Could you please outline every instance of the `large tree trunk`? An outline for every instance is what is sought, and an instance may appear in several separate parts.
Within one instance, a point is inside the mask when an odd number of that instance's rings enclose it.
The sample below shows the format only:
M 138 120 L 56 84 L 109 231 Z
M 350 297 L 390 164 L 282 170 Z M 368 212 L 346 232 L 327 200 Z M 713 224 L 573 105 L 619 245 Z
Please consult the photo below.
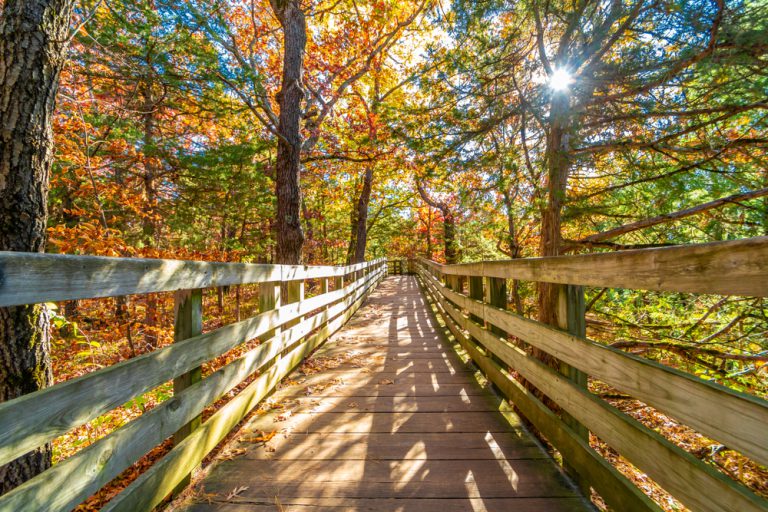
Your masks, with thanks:
M 298 264 L 301 260 L 301 256 L 304 239 L 301 223 L 300 159 L 302 142 L 300 132 L 301 111 L 304 94 L 302 80 L 306 39 L 306 21 L 298 0 L 271 0 L 272 7 L 283 28 L 283 71 L 281 89 L 277 96 L 280 109 L 278 130 L 279 134 L 276 162 L 276 192 L 277 202 L 276 237 L 277 243 L 276 262 L 282 264 Z
M 145 243 L 149 247 L 157 247 L 157 187 L 156 183 L 158 171 L 155 164 L 155 111 L 157 104 L 153 97 L 151 77 L 148 73 L 147 81 L 142 88 L 143 103 L 142 103 L 144 131 L 143 138 L 144 164 L 144 174 L 143 179 L 146 207 L 147 211 L 142 224 L 142 229 Z M 147 294 L 146 298 L 144 339 L 145 345 L 151 349 L 156 348 L 158 344 L 157 326 L 158 320 L 158 303 L 156 294 Z M 147 65 L 151 66 L 149 57 L 147 57 Z
M 444 250 L 446 262 L 448 264 L 453 264 L 458 262 L 458 250 L 456 240 L 456 233 L 455 220 L 451 212 L 447 210 L 442 211 L 443 217 L 444 241 Z
M 426 226 L 426 236 L 427 240 L 426 247 L 426 252 L 425 256 L 427 260 L 432 260 L 433 251 L 432 246 L 432 235 L 431 231 L 432 219 L 432 210 L 429 208 Z
M 547 203 L 542 212 L 540 250 L 540 256 L 560 256 L 562 242 L 561 231 L 562 211 L 566 190 L 569 167 L 567 121 L 568 98 L 566 94 L 556 93 L 551 102 L 549 131 L 547 135 L 545 160 L 547 167 Z M 564 285 L 558 284 L 538 282 L 538 320 L 543 323 L 561 328 L 566 328 L 564 315 L 559 314 L 559 304 L 564 290 Z M 562 371 L 560 363 L 553 355 L 532 346 L 531 351 L 532 355 L 558 371 Z M 560 410 L 557 405 L 528 382 L 524 381 L 525 386 L 541 398 L 551 409 Z
M 373 170 L 373 165 L 369 165 L 365 172 L 362 190 L 358 199 L 356 207 L 357 212 L 356 217 L 354 255 L 351 263 L 359 263 L 365 261 L 365 255 L 368 233 L 367 229 L 368 217 L 368 212 L 372 188 L 374 171 Z
M 352 263 L 355 253 L 356 248 L 357 226 L 357 215 L 358 211 L 357 206 L 351 209 L 349 222 L 350 236 L 348 243 L 346 257 L 346 264 L 348 265 Z
M 569 167 L 568 154 L 569 137 L 567 128 L 568 118 L 568 95 L 561 93 L 556 93 L 551 102 L 550 123 L 545 157 L 547 168 L 547 204 L 542 212 L 540 250 L 540 256 L 559 256 L 562 244 L 561 230 L 562 208 L 565 197 Z M 538 314 L 539 321 L 554 326 L 558 326 L 557 309 L 560 286 L 548 283 L 540 283 L 538 302 L 539 309 Z
M 0 159 L 0 249 L 10 251 L 43 252 L 47 217 L 48 178 L 53 158 L 52 118 L 60 73 L 63 63 L 72 6 L 71 0 L 5 0 L 0 20 Z M 50 385 L 52 381 L 50 358 L 49 318 L 45 306 L 31 305 L 0 309 L 0 401 L 7 401 Z M 0 495 L 50 467 L 51 459 L 50 445 L 46 445 L 0 467 Z
M 509 253 L 510 259 L 519 259 L 521 254 L 520 247 L 517 241 L 517 234 L 516 225 L 513 207 L 513 199 L 508 189 L 502 191 L 506 209 L 507 221 L 507 241 L 509 248 Z M 523 316 L 523 307 L 519 289 L 519 280 L 513 278 L 512 283 L 512 297 L 516 313 Z

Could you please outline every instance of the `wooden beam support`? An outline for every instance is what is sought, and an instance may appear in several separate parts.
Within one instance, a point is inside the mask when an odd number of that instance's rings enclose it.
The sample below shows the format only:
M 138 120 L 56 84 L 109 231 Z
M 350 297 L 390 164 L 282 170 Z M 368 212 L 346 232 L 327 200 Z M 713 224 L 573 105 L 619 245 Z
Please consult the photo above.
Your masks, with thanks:
M 278 282 L 271 282 L 269 283 L 261 283 L 259 286 L 259 312 L 263 313 L 271 310 L 280 308 L 282 304 L 281 297 L 281 284 Z M 262 340 L 267 340 L 280 333 L 280 327 L 266 332 L 262 337 Z
M 570 285 L 560 286 L 558 310 L 558 323 L 560 328 L 572 335 L 581 338 L 586 338 L 586 312 L 584 290 L 583 286 Z M 559 371 L 578 387 L 586 391 L 588 387 L 588 378 L 587 374 L 570 365 L 561 361 Z M 588 496 L 590 492 L 590 483 L 579 470 L 564 459 L 564 468 L 577 484 L 584 494 Z M 562 414 L 563 420 L 578 437 L 588 443 L 589 439 L 589 430 L 564 410 Z
M 285 289 L 284 304 L 290 304 L 303 301 L 305 297 L 305 284 L 304 280 L 300 280 L 296 281 L 292 281 L 285 283 Z M 286 328 L 294 325 L 300 322 L 304 317 L 300 317 L 285 324 Z
M 507 286 L 506 279 L 502 278 L 494 278 L 486 278 L 486 302 L 501 309 L 507 309 Z M 507 333 L 501 329 L 490 324 L 487 324 L 494 333 L 506 337 Z
M 179 342 L 202 334 L 202 317 L 203 313 L 202 298 L 202 289 L 176 291 L 174 309 L 175 313 L 174 328 L 174 342 Z M 202 379 L 202 367 L 198 366 L 174 379 L 173 383 L 174 395 L 179 394 L 184 390 Z M 174 445 L 178 445 L 194 431 L 200 427 L 202 417 L 198 415 L 178 430 L 173 437 Z M 174 494 L 178 493 L 189 484 L 191 477 L 191 471 L 183 478 L 175 489 Z

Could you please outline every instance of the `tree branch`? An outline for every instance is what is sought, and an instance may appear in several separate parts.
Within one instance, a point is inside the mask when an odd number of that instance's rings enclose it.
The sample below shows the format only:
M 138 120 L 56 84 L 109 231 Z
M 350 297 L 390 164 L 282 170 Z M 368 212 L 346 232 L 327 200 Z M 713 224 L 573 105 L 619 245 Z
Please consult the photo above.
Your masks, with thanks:
M 583 244 L 601 242 L 615 238 L 622 235 L 649 227 L 665 223 L 673 220 L 677 220 L 704 212 L 721 206 L 747 200 L 768 196 L 768 188 L 764 188 L 744 193 L 736 194 L 705 203 L 686 209 L 642 220 L 599 233 L 593 234 L 572 243 Z

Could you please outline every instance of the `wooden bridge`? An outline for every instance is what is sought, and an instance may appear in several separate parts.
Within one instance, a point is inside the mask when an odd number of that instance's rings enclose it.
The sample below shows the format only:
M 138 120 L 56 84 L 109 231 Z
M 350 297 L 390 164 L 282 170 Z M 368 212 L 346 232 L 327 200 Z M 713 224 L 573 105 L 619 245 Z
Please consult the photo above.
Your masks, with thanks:
M 0 498 L 0 511 L 70 511 L 167 438 L 174 437 L 174 448 L 108 503 L 104 510 L 150 510 L 184 487 L 203 459 L 257 406 L 269 396 L 269 411 L 242 424 L 226 455 L 213 462 L 197 485 L 197 501 L 175 504 L 188 510 L 396 510 L 400 511 L 591 510 L 588 498 L 593 489 L 613 511 L 661 509 L 589 446 L 589 433 L 604 441 L 692 511 L 767 511 L 768 501 L 613 407 L 587 390 L 587 377 L 594 378 L 673 417 L 677 421 L 763 465 L 768 465 L 768 402 L 590 341 L 585 337 L 583 286 L 764 297 L 768 294 L 768 237 L 738 241 L 601 254 L 443 266 L 426 260 L 392 265 L 398 273 L 413 271 L 416 275 L 387 276 L 387 261 L 379 260 L 346 267 L 284 266 L 0 253 L 0 306 L 176 291 L 175 344 L 0 405 L 0 465 L 173 379 L 175 396 Z M 202 334 L 202 289 L 206 288 L 259 282 L 260 314 Z M 508 279 L 562 284 L 559 330 L 506 311 Z M 257 337 L 262 343 L 203 379 L 201 365 Z M 511 403 L 562 455 L 564 471 L 526 432 Z M 247 380 L 246 387 L 202 423 L 202 410 Z M 556 371 L 520 347 L 522 341 L 562 362 Z M 520 382 L 523 377 L 563 409 L 556 414 Z M 320 293 L 305 297 L 307 281 Z

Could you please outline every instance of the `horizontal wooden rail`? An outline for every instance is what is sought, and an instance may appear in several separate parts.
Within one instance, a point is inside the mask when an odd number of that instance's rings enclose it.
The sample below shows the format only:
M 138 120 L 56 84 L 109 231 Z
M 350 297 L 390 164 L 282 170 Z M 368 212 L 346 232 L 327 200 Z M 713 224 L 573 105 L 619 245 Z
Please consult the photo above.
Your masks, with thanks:
M 422 264 L 444 275 L 492 277 L 530 281 L 601 287 L 748 296 L 768 296 L 768 237 L 758 237 L 750 239 L 682 246 L 543 258 L 533 258 L 448 265 L 422 260 Z
M 382 259 L 346 267 L 309 267 L 308 273 L 298 272 L 298 267 L 275 266 L 278 270 L 259 274 L 268 277 L 286 276 L 293 282 L 330 275 L 339 286 L 344 276 L 353 276 L 353 282 L 330 292 L 325 284 L 322 295 L 279 306 L 243 321 L 228 325 L 211 332 L 189 338 L 155 351 L 14 400 L 0 404 L 0 465 L 168 381 L 185 373 L 247 341 L 268 334 L 272 337 L 204 379 L 192 383 L 155 408 L 10 492 L 0 497 L 0 510 L 70 510 L 93 494 L 145 454 L 201 414 L 204 409 L 256 372 L 261 373 L 257 379 L 202 426 L 176 445 L 168 456 L 173 461 L 196 439 L 206 446 L 215 438 L 220 440 L 228 432 L 235 414 L 237 422 L 313 349 L 344 324 L 386 273 L 386 262 Z M 174 472 L 159 479 L 170 488 L 158 498 L 158 502 L 184 480 L 189 472 L 218 441 L 202 452 L 199 445 L 193 448 L 199 457 L 183 456 L 184 468 L 194 461 L 185 473 Z M 86 294 L 90 297 L 104 296 L 99 289 L 93 288 Z M 239 274 L 243 280 L 253 279 L 256 274 Z M 147 494 L 150 484 L 143 484 L 141 494 Z M 233 404 L 249 404 L 243 412 Z M 232 275 L 224 266 L 221 275 Z M 200 431 L 207 431 L 205 439 L 200 439 Z M 221 430 L 221 424 L 230 425 L 226 430 Z
M 639 494 L 632 484 L 613 469 L 569 426 L 568 417 L 561 419 L 525 388 L 507 369 L 511 369 L 553 400 L 577 422 L 587 428 L 651 477 L 665 489 L 691 509 L 709 511 L 742 510 L 747 511 L 768 510 L 768 502 L 737 482 L 670 442 L 516 346 L 506 338 L 511 335 L 555 357 L 569 366 L 604 382 L 674 417 L 681 422 L 762 464 L 768 463 L 768 402 L 757 397 L 735 391 L 676 370 L 596 343 L 523 317 L 458 291 L 458 280 L 466 276 L 490 276 L 488 287 L 496 279 L 510 277 L 552 281 L 552 274 L 520 273 L 519 269 L 532 269 L 525 260 L 508 262 L 514 271 L 504 271 L 501 262 L 445 266 L 422 260 L 417 266 L 417 273 L 445 323 L 470 356 L 486 375 L 550 441 L 562 454 L 566 463 L 584 476 L 610 506 L 618 510 L 658 510 L 657 506 Z M 726 286 L 732 275 L 749 275 L 754 282 L 765 283 L 768 269 L 756 260 L 759 253 L 767 257 L 765 239 L 674 248 L 676 256 L 685 263 L 693 253 L 710 263 L 678 267 L 705 281 L 712 268 L 728 269 L 722 247 L 730 247 L 738 254 L 729 261 L 752 261 L 747 269 L 732 269 L 731 273 L 717 276 L 719 291 L 729 293 L 746 292 L 748 288 L 739 284 Z M 582 265 L 583 256 L 567 258 L 551 258 L 559 268 L 573 272 Z M 641 264 L 636 253 L 648 251 L 627 251 L 610 255 L 624 268 L 621 258 L 624 253 L 636 264 Z M 673 280 L 689 291 L 694 289 L 690 275 L 677 274 Z M 669 269 L 670 262 L 666 255 L 656 260 L 657 271 Z M 749 289 L 749 295 L 766 296 L 766 288 Z M 482 297 L 481 283 L 469 292 L 475 297 Z M 668 283 L 658 284 L 652 289 L 670 289 Z M 622 282 L 617 278 L 614 283 L 643 283 L 642 279 Z M 592 278 L 588 276 L 575 281 L 584 285 Z M 460 274 L 460 269 L 468 269 L 472 273 Z M 578 257 L 579 263 L 565 262 Z
M 338 277 L 365 269 L 372 262 L 365 262 L 347 266 L 301 266 L 132 258 L 123 258 L 8 252 L 0 251 L 0 307 L 26 304 L 118 296 L 257 283 L 275 282 Z

